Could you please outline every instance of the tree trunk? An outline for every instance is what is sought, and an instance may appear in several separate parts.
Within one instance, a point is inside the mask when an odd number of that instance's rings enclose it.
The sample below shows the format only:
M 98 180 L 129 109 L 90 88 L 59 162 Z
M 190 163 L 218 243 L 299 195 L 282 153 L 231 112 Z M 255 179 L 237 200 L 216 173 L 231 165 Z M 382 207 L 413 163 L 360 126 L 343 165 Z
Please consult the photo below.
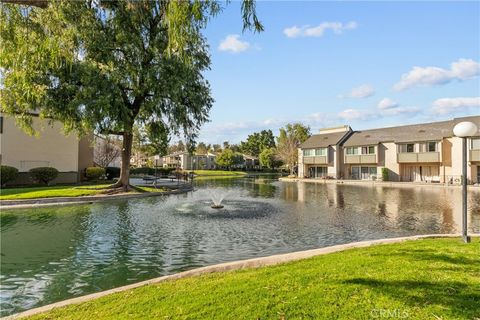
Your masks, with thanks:
M 129 132 L 126 130 L 123 134 L 123 143 L 121 153 L 121 169 L 120 176 L 118 180 L 112 187 L 114 188 L 118 188 L 122 187 L 124 191 L 128 191 L 129 183 L 129 173 L 130 161 L 132 150 L 133 135 L 130 128 Z

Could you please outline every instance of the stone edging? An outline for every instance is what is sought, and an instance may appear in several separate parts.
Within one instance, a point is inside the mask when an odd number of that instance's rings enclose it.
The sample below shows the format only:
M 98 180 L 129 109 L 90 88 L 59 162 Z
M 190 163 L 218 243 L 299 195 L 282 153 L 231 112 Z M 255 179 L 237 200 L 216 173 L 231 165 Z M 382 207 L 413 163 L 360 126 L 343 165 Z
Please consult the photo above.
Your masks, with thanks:
M 405 237 L 393 238 L 356 242 L 309 250 L 250 259 L 224 263 L 198 268 L 187 271 L 160 277 L 104 291 L 70 299 L 32 309 L 2 318 L 5 320 L 22 318 L 53 310 L 53 309 L 85 302 L 112 294 L 129 290 L 148 285 L 156 284 L 161 282 L 217 272 L 223 272 L 251 268 L 255 268 L 275 265 L 283 263 L 295 261 L 321 255 L 348 250 L 348 249 L 368 247 L 374 245 L 397 243 L 412 240 L 418 240 L 430 238 L 461 237 L 459 234 L 431 234 L 429 235 L 422 235 Z M 480 234 L 474 234 L 473 237 L 480 237 Z
M 112 200 L 120 200 L 150 197 L 185 193 L 193 190 L 193 187 L 189 186 L 190 187 L 183 187 L 176 190 L 161 192 L 153 192 L 129 194 L 101 195 L 74 197 L 58 197 L 34 199 L 14 200 L 0 200 L 0 209 L 2 210 L 20 208 L 26 209 L 27 208 L 31 208 L 49 206 L 56 206 L 91 203 Z
M 359 180 L 343 180 L 329 179 L 331 180 L 323 179 L 299 178 L 289 178 L 281 177 L 278 181 L 287 182 L 302 182 L 307 183 L 328 184 L 349 185 L 372 186 L 401 187 L 419 187 L 452 188 L 459 189 L 463 187 L 460 185 L 449 185 L 437 183 L 430 183 L 408 182 L 385 181 Z M 480 191 L 480 187 L 472 185 L 468 185 L 468 191 Z

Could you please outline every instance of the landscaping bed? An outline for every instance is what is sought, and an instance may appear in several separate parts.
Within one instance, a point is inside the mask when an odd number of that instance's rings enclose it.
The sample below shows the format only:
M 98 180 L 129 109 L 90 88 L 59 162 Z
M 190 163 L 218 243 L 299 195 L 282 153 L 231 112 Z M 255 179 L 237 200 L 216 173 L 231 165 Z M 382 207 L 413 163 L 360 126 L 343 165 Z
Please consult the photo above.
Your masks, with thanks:
M 56 309 L 29 319 L 121 319 L 125 318 L 166 319 L 361 319 L 384 318 L 421 319 L 477 319 L 480 313 L 480 239 L 474 238 L 472 244 L 464 244 L 459 238 L 421 240 L 353 249 L 274 266 L 211 274 L 163 282 L 117 293 L 83 303 Z

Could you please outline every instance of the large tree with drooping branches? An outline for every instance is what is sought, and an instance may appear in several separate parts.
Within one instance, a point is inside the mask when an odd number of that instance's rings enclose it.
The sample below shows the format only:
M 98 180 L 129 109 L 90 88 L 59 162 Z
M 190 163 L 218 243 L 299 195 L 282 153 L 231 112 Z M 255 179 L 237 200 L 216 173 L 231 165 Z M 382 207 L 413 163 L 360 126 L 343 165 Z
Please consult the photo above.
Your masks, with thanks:
M 210 18 L 220 11 L 220 5 L 215 1 L 104 1 L 98 0 L 72 1 L 50 0 L 46 1 L 2 0 L 0 11 L 0 35 L 2 44 L 0 50 L 0 102 L 1 112 L 15 116 L 19 125 L 32 134 L 32 114 L 63 122 L 66 131 L 75 131 L 82 134 L 93 130 L 101 134 L 116 134 L 122 137 L 122 165 L 120 178 L 113 187 L 128 189 L 129 181 L 129 164 L 132 151 L 133 127 L 138 126 L 150 142 L 166 146 L 170 136 L 184 135 L 187 145 L 194 145 L 200 126 L 208 120 L 208 114 L 213 102 L 209 85 L 203 74 L 210 66 L 208 47 L 201 32 Z M 262 27 L 256 18 L 254 1 L 245 0 L 242 7 L 245 27 L 261 31 Z

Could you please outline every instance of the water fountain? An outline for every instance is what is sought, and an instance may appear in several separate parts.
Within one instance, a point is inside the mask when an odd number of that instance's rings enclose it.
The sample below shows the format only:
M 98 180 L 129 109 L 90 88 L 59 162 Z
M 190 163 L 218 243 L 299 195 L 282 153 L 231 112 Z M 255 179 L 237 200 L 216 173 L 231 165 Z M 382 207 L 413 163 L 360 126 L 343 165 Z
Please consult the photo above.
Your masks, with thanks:
M 216 209 L 221 209 L 225 207 L 222 204 L 223 199 L 226 197 L 227 193 L 214 191 L 210 196 L 211 196 L 212 203 L 211 208 Z

